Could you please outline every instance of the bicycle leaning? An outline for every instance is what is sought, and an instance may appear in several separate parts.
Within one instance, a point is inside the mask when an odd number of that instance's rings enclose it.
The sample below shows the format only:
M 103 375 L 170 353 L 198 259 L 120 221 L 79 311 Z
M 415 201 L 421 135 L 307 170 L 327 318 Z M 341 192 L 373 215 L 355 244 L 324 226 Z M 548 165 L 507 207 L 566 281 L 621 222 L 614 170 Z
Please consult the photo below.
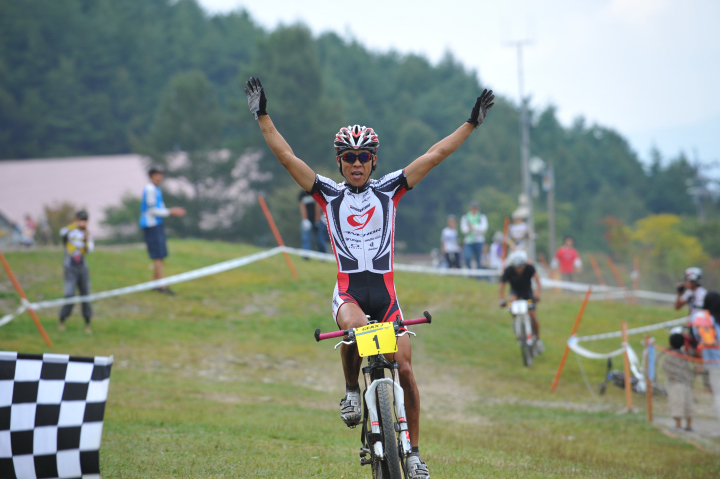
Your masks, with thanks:
M 359 355 L 368 358 L 368 365 L 362 368 L 365 387 L 363 398 L 363 408 L 360 459 L 360 465 L 371 465 L 373 479 L 400 479 L 407 478 L 406 458 L 412 452 L 405 412 L 404 392 L 399 382 L 398 363 L 387 359 L 385 355 L 397 352 L 397 337 L 415 333 L 409 331 L 404 327 L 417 324 L 431 323 L 432 316 L 425 310 L 423 318 L 405 320 L 399 319 L 392 322 L 378 322 L 370 321 L 367 326 L 321 334 L 321 329 L 316 329 L 315 334 L 316 341 L 348 336 L 337 344 L 335 350 L 342 344 L 357 344 Z M 385 378 L 385 369 L 390 371 L 390 378 Z

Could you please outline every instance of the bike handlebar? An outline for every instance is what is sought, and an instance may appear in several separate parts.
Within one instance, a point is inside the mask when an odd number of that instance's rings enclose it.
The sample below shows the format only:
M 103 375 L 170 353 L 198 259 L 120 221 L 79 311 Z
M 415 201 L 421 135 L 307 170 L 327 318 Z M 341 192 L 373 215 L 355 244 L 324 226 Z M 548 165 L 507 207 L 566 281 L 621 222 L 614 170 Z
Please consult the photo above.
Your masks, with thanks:
M 424 318 L 420 318 L 405 320 L 396 320 L 395 323 L 397 323 L 398 327 L 401 327 L 419 324 L 429 324 L 432 322 L 432 318 L 431 314 L 427 311 L 423 312 Z M 321 333 L 321 330 L 319 328 L 315 330 L 314 336 L 317 341 L 345 336 L 349 333 L 349 330 L 342 330 L 326 333 Z

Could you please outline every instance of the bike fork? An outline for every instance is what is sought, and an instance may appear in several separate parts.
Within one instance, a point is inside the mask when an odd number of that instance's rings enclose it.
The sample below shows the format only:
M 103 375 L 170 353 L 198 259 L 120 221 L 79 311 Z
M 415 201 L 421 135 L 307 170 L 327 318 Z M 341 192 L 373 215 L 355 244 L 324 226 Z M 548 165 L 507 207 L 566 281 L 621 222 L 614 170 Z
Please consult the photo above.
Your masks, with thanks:
M 381 378 L 372 382 L 365 392 L 365 399 L 371 424 L 371 432 L 380 437 L 381 432 L 379 422 L 376 397 L 375 393 L 378 386 L 382 384 L 387 384 L 393 386 L 398 418 L 398 423 L 403 450 L 403 454 L 407 454 L 411 449 L 409 434 L 406 418 L 404 403 L 404 392 L 401 386 L 396 382 L 389 378 Z M 380 458 L 384 457 L 384 451 L 382 441 L 378 440 L 373 445 L 375 455 Z

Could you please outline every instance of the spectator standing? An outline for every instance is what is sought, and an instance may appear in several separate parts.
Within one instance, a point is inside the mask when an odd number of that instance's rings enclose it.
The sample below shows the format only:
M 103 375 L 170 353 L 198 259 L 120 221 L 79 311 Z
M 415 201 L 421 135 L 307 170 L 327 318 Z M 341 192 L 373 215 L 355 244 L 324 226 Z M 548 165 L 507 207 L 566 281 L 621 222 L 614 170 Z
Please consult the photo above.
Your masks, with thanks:
M 694 373 L 688 360 L 682 357 L 676 356 L 671 354 L 667 354 L 663 361 L 662 367 L 666 375 L 667 385 L 668 406 L 670 415 L 674 418 L 678 429 L 682 429 L 682 418 L 686 418 L 686 431 L 692 431 L 693 401 L 692 382 L 694 377 Z M 670 335 L 669 340 L 670 347 L 672 352 L 679 355 L 685 354 L 682 349 L 685 343 L 685 337 L 681 334 L 676 333 Z
M 94 242 L 87 229 L 88 213 L 81 209 L 75 215 L 74 222 L 61 229 L 60 234 L 64 250 L 64 259 L 63 263 L 64 275 L 64 297 L 70 298 L 75 296 L 75 288 L 77 287 L 81 296 L 90 295 L 90 277 L 85 256 L 94 251 Z M 82 314 L 85 321 L 85 331 L 88 335 L 92 333 L 90 324 L 92 316 L 92 307 L 90 302 L 82 302 Z M 74 304 L 66 304 L 60 309 L 58 329 L 63 332 L 66 328 L 65 322 L 72 312 Z
M 445 257 L 449 268 L 460 268 L 460 249 L 456 217 L 450 214 L 447 218 L 447 226 L 441 231 L 441 250 Z
M 527 251 L 527 247 L 528 245 L 530 232 L 527 224 L 525 221 L 526 215 L 526 208 L 520 207 L 512 214 L 513 222 L 508 229 L 508 244 L 513 252 L 516 249 Z
M 301 239 L 302 249 L 308 250 L 312 250 L 312 237 L 314 237 L 317 251 L 326 253 L 325 234 L 324 230 L 326 227 L 321 217 L 323 212 L 320 207 L 308 192 L 301 190 L 299 197 L 299 205 L 301 217 Z
M 692 323 L 693 333 L 698 340 L 698 348 L 702 355 L 704 370 L 707 372 L 710 386 L 713 396 L 718 420 L 720 420 L 720 327 L 717 322 L 717 318 L 713 318 L 708 310 L 699 310 L 693 314 L 693 319 Z
M 480 212 L 480 207 L 478 201 L 474 200 L 470 202 L 468 213 L 462 216 L 460 228 L 464 236 L 464 248 L 465 264 L 468 269 L 472 269 L 472 260 L 474 257 L 477 269 L 482 267 L 482 251 L 485 240 L 485 234 L 488 228 L 488 222 L 486 216 Z
M 582 262 L 577 251 L 574 247 L 574 238 L 571 236 L 565 236 L 563 245 L 558 248 L 553 259 L 553 268 L 559 268 L 561 274 L 562 280 L 572 282 L 573 280 L 573 274 L 576 272 L 581 272 Z
M 170 216 L 183 217 L 187 211 L 181 207 L 165 208 L 162 192 L 159 186 L 163 180 L 164 174 L 163 170 L 153 166 L 148 172 L 150 181 L 145 187 L 142 195 L 139 225 L 143 230 L 145 240 L 150 258 L 153 260 L 153 280 L 163 279 L 163 261 L 168 255 L 166 243 L 166 239 L 163 222 L 163 218 Z M 155 289 L 159 292 L 171 295 L 176 294 L 168 286 Z
M 488 252 L 488 264 L 489 268 L 497 270 L 503 269 L 503 261 L 502 257 L 503 243 L 503 233 L 499 231 L 496 231 L 493 236 L 493 241 L 490 246 Z
M 702 274 L 702 269 L 695 267 L 690 267 L 685 270 L 683 281 L 676 285 L 677 295 L 674 309 L 678 310 L 687 304 L 691 315 L 697 311 L 702 310 L 707 290 L 701 286 Z
M 24 218 L 24 222 L 22 230 L 22 241 L 25 246 L 32 246 L 35 244 L 36 224 L 34 220 L 30 216 L 26 214 Z

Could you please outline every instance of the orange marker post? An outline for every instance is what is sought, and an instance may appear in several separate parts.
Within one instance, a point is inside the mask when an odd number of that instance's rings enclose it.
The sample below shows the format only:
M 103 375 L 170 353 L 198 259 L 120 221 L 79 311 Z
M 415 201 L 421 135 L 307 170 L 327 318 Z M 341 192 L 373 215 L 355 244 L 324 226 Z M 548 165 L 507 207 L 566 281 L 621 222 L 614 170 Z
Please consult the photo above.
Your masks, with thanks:
M 14 286 L 19 296 L 23 299 L 27 301 L 27 298 L 23 290 L 11 269 L 2 252 L 0 252 L 0 259 L 7 274 Z M 28 313 L 29 313 L 47 346 L 51 348 L 53 347 L 52 343 L 42 325 L 34 310 L 32 309 L 28 309 Z
M 606 257 L 608 263 L 615 278 L 619 286 L 624 290 L 627 300 L 630 304 L 632 302 L 628 291 L 623 281 L 615 264 L 610 256 Z
M 259 195 L 258 200 L 265 215 L 271 229 L 279 246 L 285 246 L 278 229 L 275 224 L 268 207 L 263 197 Z M 289 268 L 295 280 L 299 279 L 293 264 L 288 253 L 283 250 L 283 253 Z
M 508 244 L 508 235 L 510 219 L 507 216 L 504 221 L 503 234 L 503 243 L 501 259 L 504 267 L 504 262 L 506 257 Z
M 579 313 L 577 317 L 571 333 L 571 337 L 575 335 L 578 329 L 587 304 L 591 293 L 591 288 L 588 288 L 580 309 Z M 551 392 L 555 390 L 557 386 L 563 369 L 570 349 L 567 344 L 564 352 L 551 388 Z
M 653 411 L 652 407 L 653 395 L 653 390 L 652 383 L 650 377 L 650 359 L 649 348 L 652 347 L 651 342 L 649 336 L 645 335 L 645 346 L 647 353 L 645 360 L 645 370 L 647 404 L 647 417 L 649 422 L 652 423 L 653 421 Z
M 594 256 L 595 255 L 589 255 L 589 259 L 595 274 L 597 278 L 600 285 L 605 286 L 606 286 L 602 273 Z M 609 296 L 607 290 L 605 293 L 606 300 L 609 300 Z
M 630 374 L 630 370 L 629 357 L 626 348 L 623 355 L 624 361 L 624 369 L 625 391 L 626 401 L 628 412 L 632 412 L 632 395 Z M 627 343 L 627 324 L 624 320 L 621 325 L 622 329 L 622 337 L 624 348 Z

